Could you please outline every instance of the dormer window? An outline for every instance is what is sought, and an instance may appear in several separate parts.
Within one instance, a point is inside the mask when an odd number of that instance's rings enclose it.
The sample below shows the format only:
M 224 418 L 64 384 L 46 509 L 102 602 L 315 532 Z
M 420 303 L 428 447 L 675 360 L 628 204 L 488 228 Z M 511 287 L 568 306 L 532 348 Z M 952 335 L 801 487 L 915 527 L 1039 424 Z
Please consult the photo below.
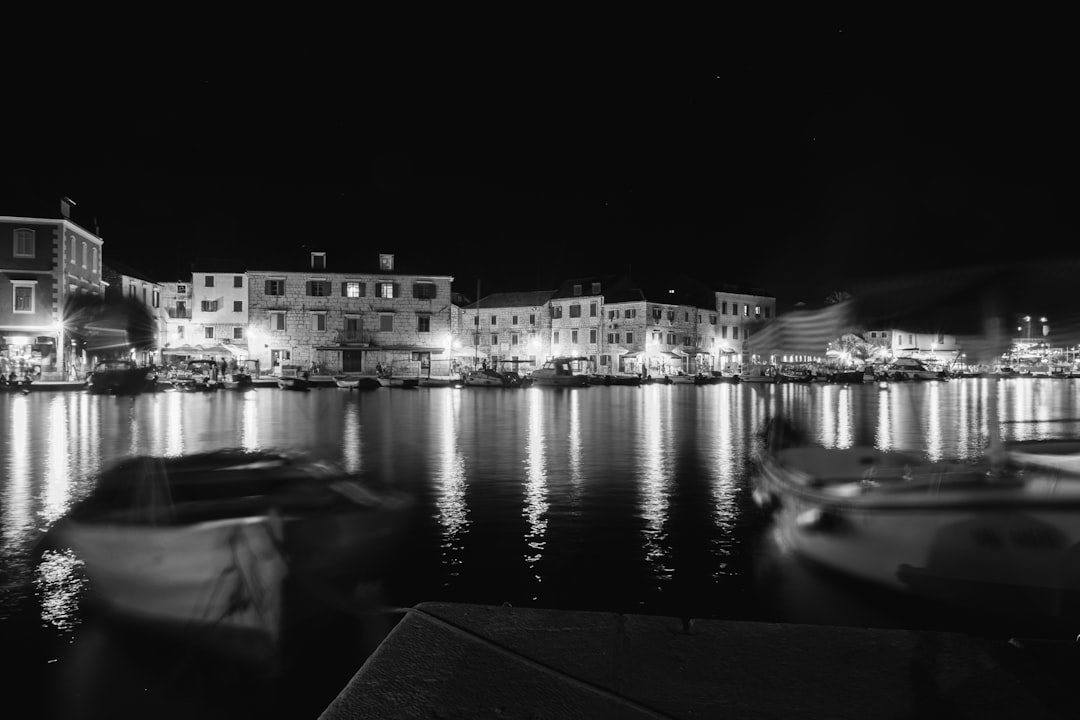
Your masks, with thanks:
M 573 287 L 573 295 L 576 296 L 580 296 L 582 293 L 582 286 L 579 284 L 574 284 Z
M 311 269 L 316 270 L 324 270 L 326 267 L 326 252 L 311 252 L 310 256 L 311 264 Z
M 381 271 L 393 271 L 394 267 L 394 254 L 380 254 L 379 259 L 379 267 Z
M 591 294 L 600 294 L 601 290 L 601 284 L 598 282 L 593 282 L 591 288 Z

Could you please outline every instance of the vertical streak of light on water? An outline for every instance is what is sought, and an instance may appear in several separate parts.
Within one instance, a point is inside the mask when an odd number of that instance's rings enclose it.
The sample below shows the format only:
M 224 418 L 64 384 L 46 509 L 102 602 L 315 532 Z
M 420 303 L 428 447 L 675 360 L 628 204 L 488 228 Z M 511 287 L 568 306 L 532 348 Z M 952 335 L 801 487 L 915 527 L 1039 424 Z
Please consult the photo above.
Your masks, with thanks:
M 470 524 L 468 507 L 466 501 L 466 477 L 464 457 L 461 453 L 459 439 L 460 407 L 461 393 L 454 392 L 449 394 L 441 406 L 441 413 L 433 414 L 437 419 L 436 426 L 438 435 L 439 459 L 435 473 L 437 521 L 442 528 L 441 552 L 446 575 L 443 586 L 448 588 L 451 579 L 460 576 L 461 555 Z
M 165 429 L 166 441 L 165 445 L 166 455 L 173 457 L 180 456 L 184 451 L 184 434 L 183 411 L 184 393 L 167 393 L 166 418 L 166 425 Z
M 673 439 L 670 435 L 670 418 L 664 415 L 670 411 L 672 394 L 668 386 L 648 385 L 644 397 L 644 442 L 638 444 L 642 454 L 640 465 L 641 497 L 641 514 L 645 524 L 642 531 L 646 562 L 652 570 L 652 577 L 658 582 L 657 589 L 661 591 L 672 578 L 667 540 L 666 523 L 669 509 Z
M 712 431 L 710 437 L 704 439 L 704 446 L 714 448 L 709 466 L 715 469 L 716 475 L 711 480 L 713 503 L 713 522 L 719 533 L 711 542 L 712 556 L 716 561 L 710 572 L 713 580 L 733 574 L 728 567 L 729 560 L 735 553 L 739 515 L 738 500 L 739 493 L 738 476 L 745 464 L 747 449 L 744 443 L 738 442 L 745 434 L 740 414 L 734 412 L 736 406 L 734 385 L 722 384 L 708 388 L 716 391 L 710 399 L 710 404 L 714 417 L 714 423 L 709 426 Z
M 927 385 L 927 391 L 923 399 L 923 407 L 925 418 L 925 428 L 924 435 L 926 439 L 926 452 L 929 458 L 934 461 L 940 461 L 944 454 L 944 439 L 942 435 L 943 429 L 941 425 L 941 396 L 940 389 L 943 382 L 937 381 L 930 381 Z
M 0 508 L 3 512 L 3 532 L 0 536 L 4 558 L 16 552 L 16 545 L 24 539 L 33 525 L 32 512 L 32 478 L 31 465 L 29 396 L 17 395 L 10 398 L 10 419 L 7 425 L 8 435 L 7 442 L 8 456 L 4 464 L 7 478 Z
M 260 449 L 259 417 L 259 408 L 255 394 L 249 391 L 240 394 L 237 398 L 242 404 L 241 419 L 241 446 L 248 451 L 255 451 Z
M 878 415 L 876 441 L 877 448 L 884 451 L 894 450 L 892 420 L 892 395 L 885 389 L 878 388 L 877 392 L 878 408 Z
M 582 448 L 581 425 L 581 393 L 573 392 L 570 397 L 569 434 L 568 438 L 569 460 L 569 474 L 574 494 L 571 503 L 576 499 L 577 493 L 580 489 L 582 480 Z
M 820 394 L 822 401 L 819 413 L 821 430 L 821 436 L 820 440 L 823 447 L 830 448 L 838 448 L 838 440 L 837 425 L 838 421 L 836 404 L 837 400 L 835 393 L 836 388 L 835 384 L 822 388 Z
M 546 444 L 544 438 L 543 406 L 546 400 L 555 396 L 549 393 L 531 392 L 528 399 L 528 430 L 527 439 L 525 505 L 523 512 L 528 525 L 526 541 L 530 553 L 524 559 L 538 584 L 543 580 L 537 572 L 537 566 L 542 557 L 546 542 L 547 511 L 546 484 Z M 534 594 L 533 601 L 538 598 Z
M 51 398 L 48 407 L 48 444 L 46 451 L 45 485 L 43 498 L 42 516 L 46 524 L 51 524 L 67 511 L 70 500 L 72 478 L 69 455 L 69 442 L 66 423 L 64 398 L 57 395 Z

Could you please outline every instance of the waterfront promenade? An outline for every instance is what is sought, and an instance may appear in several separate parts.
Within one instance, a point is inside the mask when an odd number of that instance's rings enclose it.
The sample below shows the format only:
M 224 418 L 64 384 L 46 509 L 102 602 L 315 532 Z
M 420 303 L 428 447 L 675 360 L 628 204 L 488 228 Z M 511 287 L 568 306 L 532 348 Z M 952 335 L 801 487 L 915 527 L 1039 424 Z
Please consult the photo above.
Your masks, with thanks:
M 675 618 L 596 612 L 577 612 L 447 603 L 424 603 L 405 609 L 400 621 L 321 716 L 319 720 L 358 720 L 362 718 L 575 718 L 627 720 L 641 718 L 955 718 L 1080 718 L 1080 693 L 1074 683 L 1080 660 L 1076 643 L 1026 640 L 994 642 L 956 633 L 909 630 Z

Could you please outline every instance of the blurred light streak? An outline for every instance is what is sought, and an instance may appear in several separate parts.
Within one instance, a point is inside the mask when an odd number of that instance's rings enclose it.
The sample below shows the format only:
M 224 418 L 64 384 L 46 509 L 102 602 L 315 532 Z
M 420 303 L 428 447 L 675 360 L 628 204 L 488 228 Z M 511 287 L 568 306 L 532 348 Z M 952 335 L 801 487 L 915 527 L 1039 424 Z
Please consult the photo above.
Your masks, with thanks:
M 245 392 L 238 398 L 242 403 L 240 437 L 241 446 L 248 451 L 256 451 L 260 449 L 259 416 L 259 404 L 254 393 Z M 346 430 L 346 438 L 343 446 L 347 453 L 349 446 L 347 440 L 349 423 L 347 415 L 345 424 Z
M 462 562 L 460 555 L 470 524 L 468 507 L 466 501 L 466 478 L 464 458 L 460 450 L 458 427 L 461 395 L 453 392 L 441 406 L 442 412 L 436 424 L 439 447 L 439 460 L 434 477 L 436 490 L 435 505 L 437 510 L 436 519 L 442 528 L 442 539 L 441 544 L 443 561 L 450 579 L 460 575 L 459 567 Z
M 666 526 L 668 512 L 671 477 L 671 453 L 675 443 L 661 408 L 670 412 L 673 395 L 666 386 L 648 385 L 644 395 L 643 442 L 636 443 L 641 452 L 639 477 L 641 482 L 640 512 L 645 524 L 642 533 L 646 561 L 653 568 L 653 577 L 661 584 L 671 580 L 673 573 L 670 563 L 670 553 L 665 544 L 667 539 Z
M 738 506 L 740 491 L 738 481 L 742 468 L 746 465 L 748 448 L 736 439 L 743 437 L 745 431 L 735 410 L 738 406 L 733 397 L 734 385 L 722 384 L 709 388 L 715 390 L 706 406 L 712 410 L 713 422 L 703 422 L 698 425 L 703 436 L 700 440 L 701 447 L 710 447 L 714 449 L 711 455 L 711 467 L 716 473 L 709 479 L 713 501 L 712 520 L 720 535 L 711 540 L 712 555 L 716 560 L 715 568 L 711 573 L 713 579 L 736 574 L 728 569 L 729 560 L 736 552 L 740 512 Z
M 532 553 L 526 556 L 525 560 L 538 582 L 543 579 L 534 572 L 545 550 L 548 506 L 546 494 L 546 467 L 544 429 L 542 406 L 545 400 L 555 396 L 549 393 L 531 393 L 528 399 L 528 426 L 526 444 L 526 479 L 524 516 L 528 524 L 528 530 L 525 540 Z
M 64 397 L 52 396 L 48 406 L 48 444 L 45 450 L 46 454 L 42 515 L 47 525 L 51 525 L 68 510 L 71 498 L 71 479 L 73 475 L 69 455 L 69 442 Z

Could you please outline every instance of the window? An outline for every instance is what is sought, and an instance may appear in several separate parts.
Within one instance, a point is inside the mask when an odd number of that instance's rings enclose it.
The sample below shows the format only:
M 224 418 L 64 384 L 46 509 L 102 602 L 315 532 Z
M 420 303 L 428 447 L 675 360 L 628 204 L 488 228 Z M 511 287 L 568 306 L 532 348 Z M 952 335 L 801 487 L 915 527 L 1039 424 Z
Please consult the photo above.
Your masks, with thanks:
M 184 318 L 188 317 L 187 313 L 186 302 L 184 301 L 177 301 L 176 306 L 176 317 L 180 318 Z
M 311 252 L 311 269 L 322 270 L 326 267 L 326 252 Z
M 285 279 L 281 278 L 282 279 L 267 279 L 265 282 L 265 294 L 268 296 L 285 296 Z
M 326 297 L 330 295 L 330 285 L 329 281 L 323 280 L 309 280 L 307 283 L 307 295 L 317 297 Z
M 421 333 L 430 333 L 431 317 L 428 315 L 417 315 L 417 331 Z
M 394 317 L 392 313 L 382 313 L 379 317 L 379 330 L 382 332 L 393 332 L 394 328 Z
M 244 332 L 243 327 L 233 327 L 233 340 L 243 340 L 244 336 Z
M 177 287 L 177 294 L 184 295 L 188 294 L 187 293 L 187 289 L 185 284 L 178 284 Z
M 633 344 L 633 333 L 631 332 L 627 332 L 626 335 L 626 344 L 629 345 Z
M 576 296 L 580 296 L 582 293 L 582 286 L 579 284 L 574 284 L 573 287 L 573 295 Z
M 762 310 L 760 306 L 755 306 L 755 310 L 754 311 L 755 317 L 760 318 L 762 313 Z
M 361 318 L 356 315 L 345 315 L 345 328 L 346 332 L 359 332 L 361 329 Z
M 628 308 L 624 310 L 624 318 L 629 319 L 636 318 L 636 308 Z
M 16 229 L 14 232 L 14 242 L 13 253 L 15 257 L 30 258 L 34 258 L 36 254 L 35 231 L 28 229 Z
M 749 305 L 744 303 L 743 308 L 743 313 L 744 317 L 749 317 Z
M 394 255 L 390 254 L 380 254 L 379 264 L 381 271 L 392 271 L 394 267 Z
M 242 275 L 236 275 L 233 279 L 234 284 L 233 285 L 234 288 L 243 288 L 243 279 L 244 279 Z
M 151 294 L 152 300 L 152 307 L 156 308 L 160 307 L 160 290 L 154 289 Z
M 206 275 L 204 283 L 205 287 L 215 287 L 215 280 L 213 275 Z
M 81 261 L 81 266 L 85 269 L 87 266 L 87 245 L 85 241 L 81 243 L 80 253 Z
M 553 344 L 558 345 L 560 341 L 560 335 L 559 331 L 554 331 L 553 334 Z
M 436 286 L 433 282 L 418 282 L 413 285 L 413 297 L 416 299 L 435 299 L 437 295 Z
M 135 300 L 137 296 L 137 288 L 132 284 L 129 288 L 129 295 L 130 299 Z
M 576 303 L 569 306 L 569 317 L 574 318 L 581 318 L 581 305 Z
M 214 339 L 214 326 L 206 326 L 204 329 L 204 338 L 209 339 Z
M 710 314 L 710 324 L 712 325 L 716 325 L 717 323 L 717 316 L 714 314 Z
M 651 314 L 654 322 L 659 322 L 662 317 L 662 312 L 660 308 L 655 308 L 655 307 L 651 309 Z
M 378 297 L 386 299 L 391 299 L 397 297 L 398 293 L 396 292 L 397 284 L 389 282 L 386 282 L 377 284 L 378 293 Z
M 511 334 L 511 345 L 518 345 L 519 343 L 519 333 L 515 332 L 514 332 L 512 333 Z
M 216 312 L 218 309 L 218 300 L 202 300 L 201 303 L 201 310 L 204 312 Z
M 578 330 L 572 330 L 571 333 L 571 343 L 576 345 L 578 342 Z
M 96 272 L 100 271 L 98 248 L 93 246 L 91 249 L 91 260 L 92 262 L 91 269 Z
M 684 322 L 689 322 L 689 313 L 688 311 L 684 311 Z
M 721 304 L 721 314 L 728 314 L 728 302 L 724 300 Z
M 608 313 L 608 319 L 610 320 L 614 320 L 617 316 L 617 310 L 609 310 Z
M 311 313 L 311 318 L 312 322 L 311 326 L 313 331 L 321 332 L 326 330 L 326 314 L 322 312 Z
M 764 316 L 766 319 L 770 318 L 770 308 L 765 306 L 764 311 Z
M 668 333 L 667 336 L 667 340 L 666 344 L 671 345 L 677 344 L 676 343 L 676 338 L 674 333 Z
M 720 327 L 721 333 L 721 338 L 723 339 L 727 339 L 727 333 L 728 327 L 726 326 L 722 326 Z
M 589 342 L 592 344 L 597 344 L 597 337 L 598 333 L 596 329 L 590 329 L 590 338 Z
M 239 313 L 243 312 L 243 301 L 233 301 L 233 311 Z
M 184 336 L 184 327 L 183 325 L 179 325 L 178 327 L 177 325 L 177 334 L 178 338 L 183 338 Z
M 35 313 L 35 292 L 36 281 L 26 281 L 12 280 L 13 292 L 13 311 L 16 313 Z
M 490 318 L 490 325 L 494 327 L 495 326 L 497 325 L 497 316 L 495 315 L 491 315 Z
M 530 314 L 529 317 L 529 324 L 533 327 L 536 323 L 536 318 L 535 314 Z
M 365 296 L 365 284 L 358 281 L 344 281 L 342 289 L 342 296 L 349 298 L 357 298 Z
M 283 312 L 270 312 L 271 328 L 273 330 L 285 330 L 286 328 L 285 318 L 286 314 Z
M 594 302 L 590 304 L 590 317 L 597 317 L 598 313 L 598 304 Z
M 498 335 L 497 333 L 493 333 L 492 335 L 491 333 L 491 339 L 490 343 L 493 347 L 498 345 Z
M 474 326 L 477 327 L 479 326 L 479 316 L 477 315 L 478 316 L 474 316 L 473 321 Z
M 591 286 L 591 294 L 600 294 L 601 290 L 601 283 L 597 282 L 593 282 Z
M 563 309 L 561 305 L 552 305 L 551 308 L 552 318 L 562 318 L 563 314 Z
M 68 260 L 70 264 L 76 264 L 76 239 L 74 235 L 70 235 L 68 239 Z
M 607 338 L 607 342 L 610 344 L 617 344 L 617 337 L 618 337 L 617 333 L 608 333 Z
M 519 318 L 517 315 L 513 315 L 512 318 L 512 325 L 515 326 L 519 324 Z
M 667 319 L 670 323 L 675 321 L 675 311 L 671 310 L 667 311 Z

